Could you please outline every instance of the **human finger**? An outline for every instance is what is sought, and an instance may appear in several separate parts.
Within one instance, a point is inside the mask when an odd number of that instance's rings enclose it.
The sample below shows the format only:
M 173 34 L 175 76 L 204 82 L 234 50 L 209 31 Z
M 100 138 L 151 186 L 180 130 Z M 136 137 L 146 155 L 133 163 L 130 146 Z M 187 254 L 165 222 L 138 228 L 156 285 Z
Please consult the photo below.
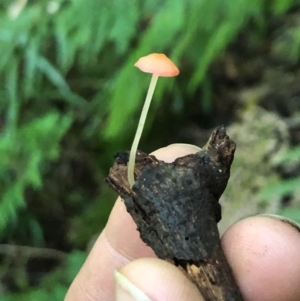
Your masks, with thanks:
M 168 301 L 181 301 L 185 300 L 194 301 L 205 301 L 194 284 L 175 266 L 163 260 L 155 258 L 142 258 L 133 261 L 121 268 L 115 275 L 117 285 L 116 288 L 116 301 L 157 301 L 161 300 Z
M 228 261 L 232 268 L 238 284 L 246 301 L 300 301 L 300 228 L 295 224 L 277 218 L 264 216 L 257 216 L 245 219 L 235 224 L 226 231 L 222 238 L 222 245 Z

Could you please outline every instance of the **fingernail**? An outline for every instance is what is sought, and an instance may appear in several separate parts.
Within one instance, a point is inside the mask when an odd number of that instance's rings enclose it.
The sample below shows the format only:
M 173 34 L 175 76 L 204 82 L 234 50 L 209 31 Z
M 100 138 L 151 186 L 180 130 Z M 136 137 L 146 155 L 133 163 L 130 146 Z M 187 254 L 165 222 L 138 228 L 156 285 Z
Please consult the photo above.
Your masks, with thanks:
M 299 224 L 295 221 L 291 219 L 278 215 L 272 214 L 260 214 L 260 216 L 263 216 L 273 218 L 281 221 L 288 224 L 293 227 L 298 231 L 300 232 L 300 224 Z
M 114 272 L 114 276 L 116 283 L 116 301 L 151 301 L 151 299 L 143 292 L 130 281 L 121 273 L 116 270 Z

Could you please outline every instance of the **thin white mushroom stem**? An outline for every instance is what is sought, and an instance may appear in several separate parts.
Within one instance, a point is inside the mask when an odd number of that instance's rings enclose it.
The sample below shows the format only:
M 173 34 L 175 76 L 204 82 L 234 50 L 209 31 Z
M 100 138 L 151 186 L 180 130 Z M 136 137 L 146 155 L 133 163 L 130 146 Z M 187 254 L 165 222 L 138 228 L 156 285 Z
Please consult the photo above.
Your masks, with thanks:
M 156 85 L 159 76 L 153 74 L 150 83 L 147 94 L 142 111 L 137 129 L 130 152 L 129 160 L 128 165 L 128 181 L 131 187 L 133 186 L 135 182 L 134 175 L 134 168 L 136 156 L 136 154 L 138 146 L 142 133 L 149 108 L 152 98 Z

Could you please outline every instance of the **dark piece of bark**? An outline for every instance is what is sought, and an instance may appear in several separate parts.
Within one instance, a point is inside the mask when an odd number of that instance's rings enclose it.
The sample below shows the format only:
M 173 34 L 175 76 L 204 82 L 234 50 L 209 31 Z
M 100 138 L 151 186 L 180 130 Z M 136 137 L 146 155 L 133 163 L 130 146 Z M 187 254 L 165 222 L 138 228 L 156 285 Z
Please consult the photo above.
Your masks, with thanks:
M 223 253 L 220 242 L 217 223 L 221 218 L 221 208 L 218 202 L 221 195 L 225 189 L 230 175 L 230 167 L 233 160 L 235 149 L 235 144 L 227 135 L 224 126 L 215 129 L 206 145 L 198 153 L 189 155 L 179 158 L 172 163 L 166 163 L 138 150 L 135 167 L 135 183 L 131 189 L 127 179 L 127 165 L 129 157 L 129 152 L 121 152 L 116 155 L 114 164 L 106 181 L 114 190 L 118 192 L 124 201 L 128 212 L 130 213 L 136 224 L 142 240 L 153 249 L 159 258 L 167 260 L 180 268 L 197 286 L 206 301 L 241 301 L 242 297 L 236 284 L 229 266 Z

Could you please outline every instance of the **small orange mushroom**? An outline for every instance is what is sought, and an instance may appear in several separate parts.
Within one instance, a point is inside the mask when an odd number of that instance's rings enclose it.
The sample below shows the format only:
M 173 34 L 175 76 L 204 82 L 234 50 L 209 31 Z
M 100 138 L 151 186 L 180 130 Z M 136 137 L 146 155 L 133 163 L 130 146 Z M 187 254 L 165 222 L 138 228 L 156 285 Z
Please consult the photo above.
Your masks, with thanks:
M 176 76 L 180 73 L 178 68 L 165 54 L 161 53 L 153 53 L 146 56 L 142 57 L 136 62 L 134 66 L 135 66 L 144 72 L 154 74 L 157 76 L 170 77 Z
M 146 118 L 152 98 L 156 85 L 159 76 L 166 77 L 171 77 L 179 75 L 179 70 L 175 64 L 164 54 L 160 53 L 153 53 L 146 56 L 140 58 L 134 65 L 142 71 L 147 73 L 151 73 L 152 75 L 145 102 L 142 111 L 138 126 L 133 142 L 130 152 L 129 160 L 128 165 L 128 181 L 131 187 L 135 184 L 134 174 L 134 167 L 137 149 L 144 126 Z

